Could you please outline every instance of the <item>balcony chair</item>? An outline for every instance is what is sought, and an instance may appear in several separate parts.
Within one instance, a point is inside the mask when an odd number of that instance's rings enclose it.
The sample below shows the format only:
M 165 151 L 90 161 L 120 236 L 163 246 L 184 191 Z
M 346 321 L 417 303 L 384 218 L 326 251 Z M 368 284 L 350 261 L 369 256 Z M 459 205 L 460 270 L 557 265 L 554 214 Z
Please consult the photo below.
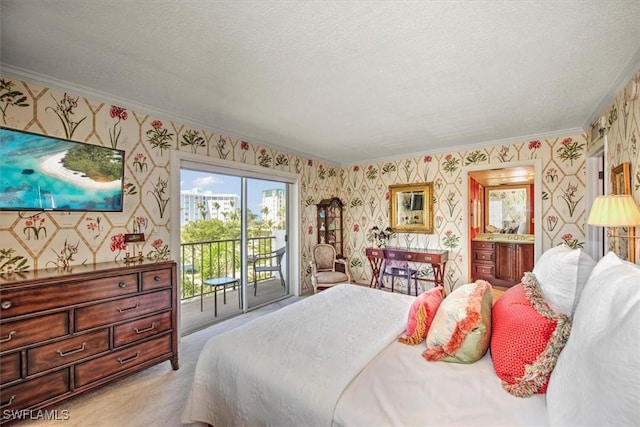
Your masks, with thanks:
M 349 271 L 346 260 L 340 259 L 336 259 L 336 250 L 332 245 L 320 243 L 313 246 L 311 253 L 312 259 L 310 263 L 312 270 L 311 279 L 315 295 L 318 289 L 326 288 L 340 284 L 351 283 L 352 280 Z M 344 272 L 336 271 L 336 265 L 340 265 Z
M 286 248 L 282 247 L 270 253 L 259 255 L 249 258 L 249 262 L 252 264 L 254 281 L 253 285 L 254 289 L 254 296 L 257 296 L 257 281 L 258 277 L 257 273 L 264 272 L 278 272 L 280 276 L 282 286 L 285 287 L 285 282 L 282 270 L 282 261 Z

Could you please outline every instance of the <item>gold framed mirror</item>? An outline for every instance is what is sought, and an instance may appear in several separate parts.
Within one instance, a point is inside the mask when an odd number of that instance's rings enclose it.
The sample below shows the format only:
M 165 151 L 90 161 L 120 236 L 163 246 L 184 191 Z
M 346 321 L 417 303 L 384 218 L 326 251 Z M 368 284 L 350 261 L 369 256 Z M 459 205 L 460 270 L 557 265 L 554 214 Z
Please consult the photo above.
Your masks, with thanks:
M 389 186 L 390 208 L 390 227 L 395 232 L 420 232 L 429 234 L 433 233 L 433 185 L 431 181 L 426 183 L 402 184 Z

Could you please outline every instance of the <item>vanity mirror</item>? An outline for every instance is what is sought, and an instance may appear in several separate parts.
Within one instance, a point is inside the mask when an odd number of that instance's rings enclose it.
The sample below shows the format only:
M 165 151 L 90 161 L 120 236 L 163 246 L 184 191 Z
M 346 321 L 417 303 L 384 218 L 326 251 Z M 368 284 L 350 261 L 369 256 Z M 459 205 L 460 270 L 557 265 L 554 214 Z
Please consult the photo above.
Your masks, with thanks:
M 420 232 L 429 234 L 433 233 L 433 186 L 431 182 L 426 183 L 402 184 L 389 186 L 390 206 L 390 226 L 394 232 Z
M 506 185 L 508 186 L 486 187 L 485 192 L 485 232 L 490 233 L 519 234 L 530 234 L 529 227 L 531 214 L 531 210 L 529 200 L 529 186 Z

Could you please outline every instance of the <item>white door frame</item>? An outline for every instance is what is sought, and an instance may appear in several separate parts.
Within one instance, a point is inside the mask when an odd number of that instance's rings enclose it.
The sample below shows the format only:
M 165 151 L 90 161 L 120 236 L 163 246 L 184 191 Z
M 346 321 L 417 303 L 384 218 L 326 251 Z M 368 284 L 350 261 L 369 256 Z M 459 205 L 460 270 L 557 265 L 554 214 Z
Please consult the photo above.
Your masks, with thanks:
M 300 264 L 299 249 L 300 244 L 299 221 L 300 179 L 299 175 L 289 172 L 281 171 L 219 159 L 175 150 L 171 151 L 169 172 L 170 182 L 170 247 L 173 260 L 177 262 L 178 272 L 178 277 L 181 277 L 181 267 L 179 258 L 180 250 L 180 174 L 182 167 L 188 167 L 188 165 L 202 165 L 215 167 L 216 171 L 211 173 L 227 173 L 252 178 L 282 181 L 289 184 L 289 199 L 287 205 L 288 231 L 288 248 L 289 256 L 287 266 L 289 270 L 288 275 L 292 284 L 289 288 L 291 295 L 296 296 L 301 296 Z M 180 304 L 178 304 L 178 330 L 181 330 L 180 319 Z M 246 300 L 243 305 L 243 311 L 247 311 Z M 182 288 L 177 292 L 181 294 Z
M 533 166 L 534 170 L 534 210 L 533 214 L 534 226 L 534 259 L 536 262 L 542 252 L 542 162 L 540 158 L 520 161 L 508 162 L 494 164 L 472 165 L 463 167 L 461 175 L 462 183 L 462 199 L 464 202 L 462 208 L 462 224 L 461 224 L 463 248 L 466 249 L 466 253 L 462 251 L 462 269 L 461 271 L 463 283 L 467 283 L 471 278 L 470 264 L 471 248 L 469 214 L 470 201 L 469 198 L 469 173 L 477 171 L 497 169 L 503 169 L 526 166 Z

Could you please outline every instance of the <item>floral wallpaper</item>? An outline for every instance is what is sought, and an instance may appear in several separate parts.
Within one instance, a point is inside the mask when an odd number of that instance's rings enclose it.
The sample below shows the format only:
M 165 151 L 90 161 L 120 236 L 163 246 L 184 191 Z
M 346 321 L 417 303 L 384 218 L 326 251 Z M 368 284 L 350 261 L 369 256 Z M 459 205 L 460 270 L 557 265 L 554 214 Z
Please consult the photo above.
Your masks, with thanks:
M 542 159 L 543 171 L 542 190 L 543 250 L 563 242 L 575 247 L 583 247 L 585 243 L 584 223 L 586 206 L 584 202 L 585 184 L 585 159 L 587 143 L 587 134 L 550 139 L 525 141 L 516 144 L 491 146 L 480 149 L 420 156 L 397 161 L 352 166 L 343 170 L 341 196 L 349 208 L 345 220 L 351 235 L 347 242 L 346 254 L 350 257 L 351 273 L 360 282 L 369 282 L 371 272 L 363 249 L 370 245 L 370 231 L 375 225 L 382 230 L 388 226 L 389 195 L 388 188 L 390 184 L 424 181 L 434 183 L 434 214 L 435 230 L 433 234 L 401 233 L 393 235 L 388 244 L 392 246 L 411 247 L 429 249 L 446 249 L 450 252 L 445 274 L 445 285 L 449 290 L 466 282 L 467 276 L 462 271 L 462 257 L 467 255 L 468 249 L 461 239 L 463 227 L 468 227 L 468 222 L 462 218 L 462 205 L 467 202 L 462 200 L 462 167 L 471 165 L 494 164 L 538 158 Z M 429 266 L 422 265 L 421 275 L 432 278 L 432 272 Z
M 125 233 L 143 232 L 147 238 L 140 249 L 146 258 L 167 259 L 171 257 L 169 249 L 169 150 L 177 150 L 294 173 L 300 176 L 300 281 L 304 292 L 311 292 L 309 263 L 311 246 L 316 243 L 316 203 L 323 198 L 338 196 L 344 201 L 345 250 L 353 277 L 360 283 L 369 283 L 371 272 L 363 249 L 371 244 L 373 226 L 385 229 L 388 225 L 388 185 L 424 181 L 434 183 L 434 212 L 435 230 L 433 234 L 402 233 L 392 235 L 389 245 L 448 249 L 450 253 L 445 276 L 446 285 L 451 288 L 467 281 L 460 267 L 468 250 L 461 241 L 462 229 L 469 224 L 462 217 L 462 168 L 469 165 L 494 164 L 536 158 L 543 163 L 542 192 L 543 250 L 563 242 L 582 248 L 585 243 L 585 158 L 589 141 L 587 134 L 571 135 L 550 139 L 536 139 L 513 144 L 488 146 L 480 149 L 434 153 L 397 160 L 341 167 L 218 134 L 122 107 L 103 103 L 18 80 L 0 76 L 0 110 L 3 126 L 126 150 L 124 211 L 120 213 L 67 213 L 45 212 L 34 215 L 24 212 L 0 212 L 0 271 L 5 272 L 121 260 L 128 249 L 123 237 Z M 628 100 L 630 89 L 625 89 L 606 112 L 607 122 L 606 132 L 609 142 L 607 155 L 612 165 L 625 161 L 631 161 L 635 198 L 640 199 L 640 163 L 637 146 L 640 118 L 638 97 Z M 428 267 L 423 266 L 422 275 L 431 275 Z
M 604 111 L 602 116 L 594 125 L 606 142 L 606 156 L 608 165 L 613 168 L 625 162 L 630 162 L 631 191 L 636 202 L 640 201 L 640 76 L 640 69 L 618 95 L 613 103 Z M 605 185 L 605 193 L 612 193 L 612 183 L 610 179 Z M 640 262 L 639 258 L 636 254 L 636 263 Z M 609 241 L 611 249 L 614 241 Z M 638 235 L 638 229 L 635 234 Z
M 303 227 L 315 227 L 315 203 L 322 198 L 337 194 L 340 168 L 269 148 L 214 133 L 118 106 L 106 104 L 23 81 L 0 76 L 0 122 L 7 127 L 125 150 L 125 192 L 123 213 L 0 212 L 0 271 L 7 277 L 16 272 L 45 268 L 66 268 L 74 265 L 122 260 L 127 251 L 142 251 L 146 259 L 171 259 L 169 240 L 170 232 L 169 204 L 170 200 L 169 175 L 169 151 L 175 150 L 295 173 L 301 177 L 302 202 L 301 207 Z M 311 290 L 307 270 L 308 254 L 315 235 L 304 232 L 302 236 L 301 278 L 304 290 Z M 124 241 L 124 233 L 145 233 L 145 242 L 134 247 Z

